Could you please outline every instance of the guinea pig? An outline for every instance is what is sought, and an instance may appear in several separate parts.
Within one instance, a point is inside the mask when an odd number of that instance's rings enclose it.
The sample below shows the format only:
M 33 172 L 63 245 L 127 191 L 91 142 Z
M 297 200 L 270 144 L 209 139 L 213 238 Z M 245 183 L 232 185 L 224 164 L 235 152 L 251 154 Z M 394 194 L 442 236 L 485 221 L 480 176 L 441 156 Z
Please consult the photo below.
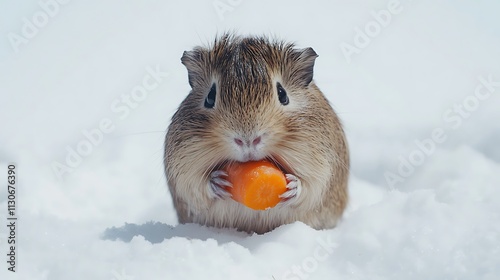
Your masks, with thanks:
M 313 81 L 313 71 L 315 60 L 318 56 L 312 48 L 298 49 L 293 44 L 256 36 L 243 37 L 227 33 L 216 39 L 211 46 L 195 48 L 184 52 L 181 61 L 187 69 L 191 90 L 173 116 L 166 135 L 164 160 L 166 177 L 178 218 L 180 223 L 193 223 L 222 228 L 234 228 L 241 231 L 263 233 L 270 231 L 282 225 L 300 221 L 315 229 L 326 229 L 335 227 L 348 202 L 349 151 L 341 122 L 326 98 Z M 232 187 L 223 168 L 232 162 L 258 161 L 264 159 L 272 161 L 286 174 L 287 190 L 276 207 L 265 210 L 253 210 L 232 200 L 228 188 Z

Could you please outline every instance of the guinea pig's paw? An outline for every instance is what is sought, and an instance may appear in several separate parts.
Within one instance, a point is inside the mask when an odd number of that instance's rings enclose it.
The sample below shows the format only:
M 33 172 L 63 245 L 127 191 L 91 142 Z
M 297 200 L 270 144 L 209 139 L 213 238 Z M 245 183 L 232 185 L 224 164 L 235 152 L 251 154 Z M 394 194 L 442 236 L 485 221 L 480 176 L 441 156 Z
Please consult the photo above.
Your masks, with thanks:
M 287 191 L 280 195 L 281 201 L 280 200 L 279 206 L 285 207 L 294 204 L 297 200 L 301 193 L 302 189 L 302 185 L 300 179 L 298 178 L 294 175 L 290 174 L 286 174 L 285 177 L 286 177 L 287 185 Z
M 232 186 L 231 182 L 230 182 L 223 178 L 228 176 L 227 172 L 226 172 L 222 170 L 216 170 L 211 173 L 209 182 L 208 187 L 209 196 L 212 198 L 219 198 L 223 199 L 230 198 L 232 195 L 225 189 L 227 188 L 231 188 Z

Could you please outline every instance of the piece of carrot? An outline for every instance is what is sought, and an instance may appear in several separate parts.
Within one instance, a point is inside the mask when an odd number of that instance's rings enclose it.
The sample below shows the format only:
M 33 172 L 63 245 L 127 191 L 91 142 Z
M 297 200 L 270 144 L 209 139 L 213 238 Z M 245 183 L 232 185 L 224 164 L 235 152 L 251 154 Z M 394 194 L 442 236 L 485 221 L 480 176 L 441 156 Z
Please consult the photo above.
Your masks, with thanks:
M 276 206 L 280 201 L 279 195 L 283 194 L 286 190 L 286 179 L 282 171 L 269 161 L 253 161 L 241 163 L 232 163 L 225 169 L 228 174 L 227 180 L 232 183 L 233 187 L 227 189 L 231 193 L 233 199 L 254 210 L 264 210 Z

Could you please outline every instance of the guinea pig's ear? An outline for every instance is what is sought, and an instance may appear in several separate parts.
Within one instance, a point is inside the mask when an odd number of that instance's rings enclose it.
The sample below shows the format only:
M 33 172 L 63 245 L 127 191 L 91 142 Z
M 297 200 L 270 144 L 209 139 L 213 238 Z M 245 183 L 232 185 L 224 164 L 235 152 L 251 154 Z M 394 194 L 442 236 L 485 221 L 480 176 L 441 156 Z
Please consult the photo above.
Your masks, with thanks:
M 307 86 L 312 81 L 313 77 L 313 72 L 315 60 L 318 56 L 314 50 L 310 47 L 304 49 L 296 50 L 294 57 L 294 61 L 293 65 L 294 65 L 292 72 L 293 77 L 292 78 L 293 82 L 297 83 L 303 86 Z
M 188 80 L 191 87 L 193 88 L 196 82 L 200 79 L 203 74 L 202 60 L 203 58 L 202 51 L 200 50 L 194 49 L 196 50 L 188 51 L 184 51 L 183 55 L 181 59 L 182 64 L 187 68 L 188 74 Z

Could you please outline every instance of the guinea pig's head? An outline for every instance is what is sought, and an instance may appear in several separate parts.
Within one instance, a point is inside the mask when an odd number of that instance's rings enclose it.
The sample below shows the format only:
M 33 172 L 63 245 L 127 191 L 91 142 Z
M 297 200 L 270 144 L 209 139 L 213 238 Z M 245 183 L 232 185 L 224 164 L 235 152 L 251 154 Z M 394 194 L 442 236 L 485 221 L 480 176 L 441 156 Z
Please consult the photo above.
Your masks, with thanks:
M 301 150 L 301 143 L 314 140 L 305 132 L 311 124 L 309 120 L 317 102 L 324 102 L 324 98 L 311 89 L 312 85 L 314 61 L 317 55 L 312 48 L 296 49 L 294 45 L 281 42 L 273 42 L 265 38 L 257 37 L 239 37 L 227 34 L 216 40 L 212 46 L 206 48 L 200 47 L 184 52 L 181 60 L 188 70 L 188 79 L 192 90 L 179 109 L 178 114 L 184 119 L 181 130 L 187 131 L 197 150 L 201 157 L 209 156 L 212 167 L 232 161 L 244 162 L 253 160 L 270 159 L 279 164 L 283 169 L 291 171 L 287 165 L 288 159 L 306 151 Z

